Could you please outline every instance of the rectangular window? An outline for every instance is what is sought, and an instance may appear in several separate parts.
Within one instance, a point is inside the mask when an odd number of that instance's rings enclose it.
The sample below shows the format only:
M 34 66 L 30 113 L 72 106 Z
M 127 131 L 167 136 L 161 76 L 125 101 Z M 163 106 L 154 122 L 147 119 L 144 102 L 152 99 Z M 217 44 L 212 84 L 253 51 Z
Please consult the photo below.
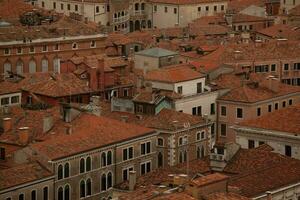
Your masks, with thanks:
M 282 103 L 282 107 L 285 108 L 286 106 L 286 101 L 283 101 Z
M 32 45 L 29 49 L 30 54 L 31 53 L 34 53 L 35 51 L 35 49 Z
M 129 160 L 128 159 L 128 149 L 126 148 L 127 149 L 123 149 L 123 161 Z
M 165 7 L 164 9 L 166 14 L 168 11 L 168 7 Z
M 197 115 L 197 107 L 193 107 L 192 110 L 192 115 Z
M 10 55 L 10 49 L 9 48 L 5 48 L 4 51 L 4 55 Z
M 9 103 L 9 97 L 4 97 L 6 98 L 2 98 L 1 101 L 1 105 L 8 105 Z
M 225 8 L 224 5 L 221 5 L 221 11 L 224 11 Z
M 133 171 L 133 167 L 130 167 L 126 169 L 123 169 L 123 181 L 124 181 L 128 180 L 129 176 L 129 172 L 132 171 Z
M 157 6 L 155 4 L 153 9 L 155 13 L 156 11 L 157 13 Z
M 99 6 L 96 6 L 96 13 L 99 13 L 100 11 L 100 10 Z
M 17 54 L 22 54 L 23 51 L 21 47 L 18 47 L 17 50 Z
M 78 5 L 75 5 L 75 11 L 78 11 Z
M 64 10 L 64 4 L 61 4 L 61 10 Z
M 248 140 L 248 149 L 256 148 L 255 147 L 255 141 L 253 140 Z
M 147 161 L 149 162 L 142 163 L 141 166 L 141 175 L 143 175 L 150 172 L 151 170 L 151 161 Z
M 211 126 L 211 135 L 213 136 L 215 133 L 215 126 L 214 122 Z
M 217 9 L 217 6 L 214 6 L 214 10 L 216 13 Z
M 257 116 L 261 116 L 261 108 L 257 108 Z
M 11 102 L 12 104 L 19 103 L 19 96 L 12 96 L 11 98 Z
M 215 104 L 213 102 L 210 106 L 210 114 L 213 115 L 215 114 Z
M 197 83 L 197 93 L 202 93 L 202 82 L 198 82 L 200 83 Z
M 54 46 L 54 50 L 57 51 L 59 50 L 59 44 L 55 44 Z
M 206 6 L 206 11 L 209 11 L 209 6 Z
M 272 72 L 276 71 L 276 64 L 272 64 L 271 67 L 271 71 L 274 71 Z
M 278 107 L 278 103 L 275 103 L 275 110 L 278 110 L 279 106 Z
M 289 105 L 292 105 L 293 104 L 293 100 L 291 98 L 289 101 Z
M 221 106 L 221 116 L 226 116 L 227 114 L 226 106 Z
M 221 135 L 222 136 L 226 136 L 227 134 L 227 125 L 225 124 L 221 124 L 220 127 L 221 131 L 220 129 Z
M 199 106 L 197 108 L 197 114 L 198 116 L 202 116 L 202 108 L 203 107 Z
M 287 63 L 285 64 L 284 65 L 284 69 L 285 71 L 289 70 L 289 64 Z
M 174 14 L 177 14 L 177 8 L 174 8 Z
M 201 12 L 201 7 L 198 7 L 198 12 Z
M 53 9 L 56 9 L 56 2 L 53 2 Z
M 243 118 L 243 109 L 241 108 L 237 108 L 236 110 L 236 114 L 237 118 Z
M 178 86 L 177 89 L 177 93 L 182 94 L 183 90 L 182 86 Z
M 70 4 L 67 4 L 67 10 L 69 10 L 70 12 L 71 8 Z
M 43 52 L 47 52 L 48 50 L 48 49 L 47 45 L 43 45 L 42 50 Z
M 272 105 L 268 105 L 268 112 L 272 112 Z
M 141 155 L 145 155 L 151 153 L 151 142 L 145 142 L 147 143 L 142 143 L 141 146 Z
M 5 148 L 0 147 L 0 160 L 5 160 Z
M 45 2 L 43 0 L 42 2 L 42 6 L 44 9 L 45 5 Z
M 293 156 L 292 155 L 292 150 L 291 146 L 287 145 L 285 145 L 285 155 L 289 157 Z

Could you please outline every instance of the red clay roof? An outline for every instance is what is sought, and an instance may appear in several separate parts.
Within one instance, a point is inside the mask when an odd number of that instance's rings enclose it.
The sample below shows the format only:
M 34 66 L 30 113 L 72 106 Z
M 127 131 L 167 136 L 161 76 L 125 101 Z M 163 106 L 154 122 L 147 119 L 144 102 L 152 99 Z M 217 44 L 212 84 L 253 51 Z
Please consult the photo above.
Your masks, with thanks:
M 45 141 L 43 142 L 32 144 L 32 148 L 33 148 L 42 154 L 53 160 L 69 156 L 83 152 L 113 144 L 119 142 L 154 133 L 155 132 L 151 129 L 132 124 L 126 123 L 111 119 L 103 117 L 98 117 L 94 115 L 88 114 L 82 114 L 73 121 L 70 124 L 72 128 L 72 135 L 61 135 Z
M 269 37 L 276 39 L 278 38 L 282 38 L 294 40 L 299 40 L 300 38 L 300 28 L 284 24 L 277 24 L 261 30 L 257 31 L 257 33 L 262 34 Z
M 225 175 L 218 173 L 213 173 L 215 174 L 211 174 L 206 176 L 199 177 L 192 180 L 191 183 L 197 186 L 197 187 L 201 187 L 217 182 L 223 181 L 228 179 L 229 177 Z
M 150 0 L 150 2 L 154 3 L 171 4 L 181 5 L 188 4 L 193 4 L 208 3 L 221 2 L 225 2 L 225 0 Z
M 299 104 L 292 106 L 269 113 L 252 120 L 243 121 L 238 125 L 243 126 L 256 128 L 270 130 L 279 131 L 289 133 L 293 135 L 296 134 L 300 133 L 300 104 Z
M 250 200 L 249 198 L 242 196 L 238 194 L 232 193 L 224 193 L 216 192 L 218 193 L 214 193 L 209 195 L 204 198 L 207 200 Z
M 181 82 L 188 81 L 204 77 L 204 75 L 192 69 L 191 68 L 188 64 L 183 64 L 181 65 L 177 65 L 155 70 L 149 72 L 145 75 L 145 79 L 151 81 L 155 81 L 171 83 L 176 83 Z
M 38 163 L 36 162 L 32 162 L 34 163 L 23 164 L 13 167 L 6 169 L 1 169 L 0 172 L 0 190 L 4 190 L 5 189 L 23 184 L 29 183 L 35 181 L 48 177 L 49 177 L 53 174 L 47 170 Z

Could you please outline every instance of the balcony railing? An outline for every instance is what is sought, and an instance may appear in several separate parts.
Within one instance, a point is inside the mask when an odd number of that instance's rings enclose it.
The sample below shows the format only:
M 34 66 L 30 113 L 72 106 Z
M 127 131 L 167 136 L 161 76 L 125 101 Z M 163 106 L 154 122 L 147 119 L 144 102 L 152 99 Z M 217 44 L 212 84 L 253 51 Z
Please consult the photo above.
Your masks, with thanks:
M 128 14 L 126 15 L 121 17 L 115 18 L 113 20 L 114 23 L 123 23 L 129 20 L 129 15 Z
M 225 160 L 225 156 L 221 154 L 212 153 L 211 155 L 210 153 L 210 159 L 216 161 L 224 161 Z
M 131 14 L 133 16 L 137 16 L 146 15 L 146 14 L 145 10 L 133 10 Z

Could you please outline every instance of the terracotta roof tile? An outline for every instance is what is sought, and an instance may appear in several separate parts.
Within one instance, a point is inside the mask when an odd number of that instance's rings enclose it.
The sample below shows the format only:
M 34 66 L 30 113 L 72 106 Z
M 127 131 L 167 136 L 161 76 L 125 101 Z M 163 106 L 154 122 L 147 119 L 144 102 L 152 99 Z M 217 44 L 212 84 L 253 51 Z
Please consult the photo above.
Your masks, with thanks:
M 179 5 L 190 4 L 208 3 L 218 2 L 222 2 L 225 0 L 150 0 L 150 2 L 154 3 L 158 3 L 173 4 Z
M 214 193 L 205 197 L 206 199 L 207 200 L 250 200 L 249 198 L 242 196 L 238 194 L 232 193 Z
M 282 38 L 292 40 L 299 40 L 300 38 L 300 28 L 284 24 L 277 24 L 279 25 L 274 25 L 264 29 L 257 31 L 257 33 L 262 34 L 269 37 L 273 39 L 278 39 Z
M 229 179 L 229 177 L 225 175 L 218 173 L 214 173 L 209 175 L 199 177 L 192 180 L 191 183 L 198 187 L 202 187 L 213 183 L 223 181 Z

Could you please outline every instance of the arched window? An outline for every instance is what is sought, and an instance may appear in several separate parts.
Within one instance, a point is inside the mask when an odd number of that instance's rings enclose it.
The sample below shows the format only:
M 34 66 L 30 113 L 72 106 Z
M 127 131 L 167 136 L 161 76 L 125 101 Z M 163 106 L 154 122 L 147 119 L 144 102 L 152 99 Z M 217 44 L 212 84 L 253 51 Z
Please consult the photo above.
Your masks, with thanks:
M 66 185 L 64 189 L 64 200 L 70 200 L 70 186 L 68 185 Z
M 92 188 L 91 183 L 91 179 L 87 179 L 86 184 L 86 195 L 89 196 L 90 196 L 92 192 L 91 191 Z
M 58 190 L 58 200 L 63 200 L 63 189 L 61 186 Z
M 85 186 L 86 188 L 85 181 L 83 180 L 81 180 L 80 185 L 80 195 L 81 199 L 83 197 L 85 197 Z
M 42 58 L 42 72 L 48 72 L 48 61 L 45 57 L 43 60 Z
M 107 175 L 107 189 L 111 188 L 112 186 L 112 174 L 110 171 Z
M 37 194 L 36 190 L 32 190 L 31 193 L 31 200 L 36 200 L 37 198 Z
M 80 173 L 84 173 L 85 171 L 85 162 L 84 158 L 81 158 L 80 161 Z
M 33 60 L 32 59 L 29 63 L 29 73 L 35 73 L 36 71 L 36 62 Z
M 196 136 L 196 140 L 198 140 L 198 142 L 201 138 L 201 133 L 199 132 L 197 132 Z
M 181 136 L 179 139 L 179 146 L 183 145 L 183 138 Z
M 111 165 L 112 163 L 112 153 L 113 152 L 109 151 L 107 153 L 107 165 Z
M 101 177 L 101 191 L 105 191 L 106 189 L 106 174 L 103 174 Z
M 43 200 L 48 200 L 49 198 L 49 190 L 47 186 L 43 188 Z
M 70 172 L 70 168 L 69 163 L 66 163 L 64 166 L 64 178 L 66 178 L 70 176 L 70 174 L 68 173 L 70 173 L 69 170 Z
M 91 157 L 87 157 L 86 160 L 86 171 L 90 171 L 91 169 Z
M 104 151 L 101 155 L 101 166 L 106 166 L 106 154 Z
M 60 165 L 58 167 L 58 180 L 62 179 L 63 177 L 63 167 L 64 166 Z
M 12 67 L 11 63 L 7 61 L 7 62 L 4 63 L 4 70 L 3 68 L 4 71 L 3 72 L 6 78 L 8 75 L 8 71 L 12 71 Z
M 24 64 L 22 60 L 18 60 L 16 64 L 16 73 L 19 74 L 23 74 L 23 68 Z
M 158 138 L 157 142 L 158 146 L 164 146 L 164 142 L 163 138 Z
M 135 6 L 135 10 L 138 11 L 139 9 L 139 3 L 136 3 Z

